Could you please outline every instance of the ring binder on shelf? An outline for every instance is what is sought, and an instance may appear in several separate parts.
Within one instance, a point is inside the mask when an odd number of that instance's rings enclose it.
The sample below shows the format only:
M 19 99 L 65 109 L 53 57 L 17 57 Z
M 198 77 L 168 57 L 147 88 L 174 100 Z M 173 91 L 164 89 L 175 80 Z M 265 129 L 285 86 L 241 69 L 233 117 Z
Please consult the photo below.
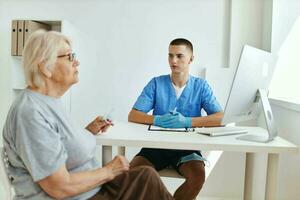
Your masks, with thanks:
M 17 44 L 18 44 L 17 47 L 18 47 L 17 51 L 17 55 L 19 56 L 23 55 L 22 54 L 24 43 L 24 31 L 23 33 L 24 27 L 24 20 L 17 20 L 18 22 L 18 26 L 17 41 L 18 41 Z
M 16 56 L 17 56 L 18 52 L 17 53 L 18 45 L 18 22 L 17 20 L 13 20 L 12 23 L 11 38 L 12 41 L 11 46 L 11 55 Z
M 25 20 L 24 31 L 24 46 L 27 40 L 30 35 L 31 34 L 35 31 L 40 29 L 49 30 L 51 29 L 49 25 L 39 22 L 30 20 Z
M 11 42 L 11 55 L 14 56 L 22 56 L 22 54 L 23 48 L 29 36 L 35 31 L 39 29 L 50 30 L 51 28 L 52 27 L 48 24 L 42 22 L 30 20 L 13 20 L 12 23 L 12 30 L 11 37 L 12 35 Z

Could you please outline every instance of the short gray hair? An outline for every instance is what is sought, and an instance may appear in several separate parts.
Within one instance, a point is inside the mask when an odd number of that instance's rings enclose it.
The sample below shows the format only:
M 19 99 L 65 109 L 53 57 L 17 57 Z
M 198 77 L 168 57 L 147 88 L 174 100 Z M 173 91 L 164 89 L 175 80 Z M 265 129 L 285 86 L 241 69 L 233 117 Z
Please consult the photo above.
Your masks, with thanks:
M 38 30 L 31 34 L 26 43 L 23 52 L 23 65 L 26 84 L 33 87 L 41 87 L 45 84 L 41 76 L 41 73 L 39 69 L 39 64 L 43 63 L 47 69 L 52 70 L 57 59 L 58 53 L 64 41 L 71 46 L 71 42 L 69 38 L 61 33 L 54 31 Z

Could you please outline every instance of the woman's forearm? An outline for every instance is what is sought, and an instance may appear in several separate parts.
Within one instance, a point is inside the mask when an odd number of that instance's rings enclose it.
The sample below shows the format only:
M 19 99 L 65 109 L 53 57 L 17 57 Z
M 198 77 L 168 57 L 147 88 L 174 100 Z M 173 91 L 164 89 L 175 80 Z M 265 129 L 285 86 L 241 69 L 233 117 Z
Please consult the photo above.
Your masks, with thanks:
M 65 165 L 56 172 L 50 176 L 38 182 L 45 192 L 51 196 L 57 199 L 63 199 L 67 197 L 74 196 L 88 191 L 113 179 L 114 176 L 110 169 L 106 167 L 100 168 L 95 170 L 82 172 L 70 173 L 66 170 Z

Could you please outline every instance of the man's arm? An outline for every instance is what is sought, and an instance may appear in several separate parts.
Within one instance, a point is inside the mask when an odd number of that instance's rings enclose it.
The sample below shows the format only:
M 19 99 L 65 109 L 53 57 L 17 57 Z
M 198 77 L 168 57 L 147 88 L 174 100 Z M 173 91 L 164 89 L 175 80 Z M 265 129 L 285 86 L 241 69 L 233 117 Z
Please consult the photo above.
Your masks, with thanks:
M 204 127 L 215 126 L 220 126 L 221 124 L 222 119 L 224 114 L 223 112 L 218 112 L 207 116 L 201 117 L 193 117 L 192 120 L 192 127 L 201 127 L 206 126 Z
M 213 126 L 220 126 L 224 113 L 222 112 L 218 112 L 204 117 L 193 117 L 192 120 L 192 127 L 199 127 L 208 126 L 206 127 Z M 128 117 L 128 121 L 131 122 L 139 123 L 144 124 L 153 124 L 154 115 L 149 115 L 143 112 L 139 111 L 135 109 L 132 109 L 129 114 Z
M 137 110 L 133 108 L 130 112 L 128 116 L 128 121 L 131 122 L 139 123 L 144 124 L 153 124 L 154 116 L 152 115 L 148 115 L 148 114 Z

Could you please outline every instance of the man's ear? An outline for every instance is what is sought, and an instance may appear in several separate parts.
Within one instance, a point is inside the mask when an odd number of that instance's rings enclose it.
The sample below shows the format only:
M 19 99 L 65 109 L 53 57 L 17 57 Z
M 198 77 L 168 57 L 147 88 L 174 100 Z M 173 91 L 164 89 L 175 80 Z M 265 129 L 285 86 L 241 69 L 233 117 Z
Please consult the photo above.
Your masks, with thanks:
M 189 64 L 193 62 L 194 58 L 193 54 L 190 59 Z
M 38 63 L 38 67 L 42 75 L 43 75 L 48 78 L 51 78 L 52 74 L 50 70 L 48 70 L 44 63 L 40 63 L 39 65 Z

